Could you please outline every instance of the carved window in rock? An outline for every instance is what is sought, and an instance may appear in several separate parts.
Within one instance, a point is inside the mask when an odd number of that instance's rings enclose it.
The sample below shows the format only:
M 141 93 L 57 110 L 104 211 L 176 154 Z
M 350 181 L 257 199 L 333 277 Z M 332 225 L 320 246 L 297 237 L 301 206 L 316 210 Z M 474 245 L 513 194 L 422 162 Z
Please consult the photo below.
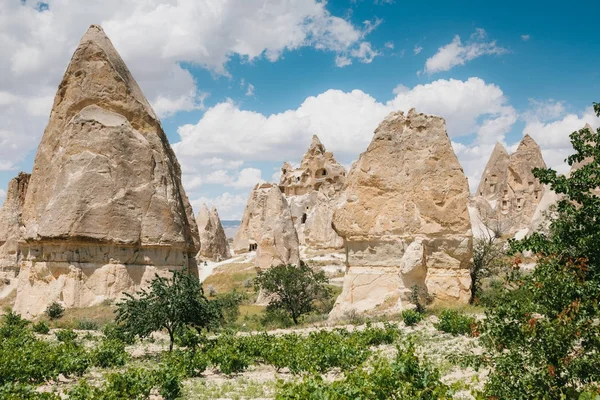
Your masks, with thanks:
M 327 170 L 323 168 L 318 170 L 317 170 L 315 174 L 315 177 L 318 178 L 326 177 L 327 175 Z
M 508 200 L 503 200 L 502 203 L 502 210 L 504 211 L 508 209 Z
M 307 219 L 307 215 L 305 212 L 302 216 L 301 223 L 304 224 L 305 224 Z
M 523 199 L 521 198 L 517 198 L 517 210 L 521 210 L 523 205 Z
M 535 193 L 535 198 L 536 200 L 539 199 L 539 190 L 537 190 L 533 193 Z
M 257 243 L 253 243 L 249 244 L 249 251 L 256 251 L 258 246 Z

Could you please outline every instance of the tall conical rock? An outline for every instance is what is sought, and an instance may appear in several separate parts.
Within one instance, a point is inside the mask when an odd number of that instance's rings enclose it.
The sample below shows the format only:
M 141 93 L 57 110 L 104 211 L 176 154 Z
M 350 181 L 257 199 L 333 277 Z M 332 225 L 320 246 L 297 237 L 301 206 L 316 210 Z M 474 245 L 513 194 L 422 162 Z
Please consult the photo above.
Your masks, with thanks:
M 22 209 L 29 181 L 31 175 L 21 172 L 9 182 L 7 194 L 3 205 L 0 211 L 0 298 L 6 295 L 16 287 L 16 277 L 18 273 L 18 262 L 19 250 L 18 243 L 22 235 L 21 230 L 22 221 L 21 220 Z
M 279 186 L 289 203 L 293 221 L 301 244 L 315 249 L 336 249 L 343 247 L 343 240 L 331 227 L 333 212 L 339 202 L 345 180 L 346 169 L 336 161 L 332 153 L 327 151 L 317 136 L 314 135 L 311 143 L 301 162 L 300 167 L 295 169 L 287 161 L 282 167 L 282 174 Z
M 288 203 L 277 185 L 266 183 L 256 185 L 251 194 L 245 209 L 241 224 L 233 240 L 233 249 L 236 254 L 256 250 L 255 265 L 260 268 L 268 268 L 275 265 L 284 264 L 299 264 L 299 247 L 298 236 L 293 223 Z
M 208 259 L 216 261 L 224 260 L 231 257 L 228 242 L 216 208 L 209 210 L 205 203 L 203 204 L 196 220 L 200 234 L 201 249 L 198 255 L 199 259 Z
M 471 282 L 469 268 L 472 251 L 472 238 L 468 208 L 469 190 L 467 180 L 453 150 L 445 128 L 445 121 L 439 117 L 419 114 L 413 109 L 406 115 L 402 112 L 391 113 L 378 127 L 368 148 L 353 165 L 347 176 L 344 203 L 335 211 L 333 221 L 335 230 L 344 238 L 347 257 L 347 270 L 342 291 L 329 317 L 336 318 L 351 310 L 360 312 L 386 306 L 400 310 L 407 304 L 411 288 L 415 285 L 436 299 L 465 303 L 469 299 Z
M 482 176 L 476 196 L 471 203 L 472 207 L 476 208 L 484 225 L 496 234 L 504 236 L 512 236 L 520 231 L 529 231 L 533 218 L 546 190 L 532 172 L 533 168 L 547 168 L 542 156 L 540 147 L 529 135 L 525 135 L 514 153 L 509 156 L 503 152 L 497 151 L 498 145 L 494 150 Z
M 100 27 L 92 25 L 83 37 L 68 66 L 55 98 L 50 118 L 37 152 L 22 215 L 25 227 L 22 247 L 23 261 L 15 308 L 23 314 L 36 314 L 44 310 L 49 301 L 60 300 L 68 307 L 82 307 L 120 296 L 123 291 L 133 291 L 146 284 L 156 270 L 187 269 L 197 273 L 194 258 L 199 249 L 199 237 L 191 206 L 182 185 L 180 167 L 157 117 L 123 61 Z

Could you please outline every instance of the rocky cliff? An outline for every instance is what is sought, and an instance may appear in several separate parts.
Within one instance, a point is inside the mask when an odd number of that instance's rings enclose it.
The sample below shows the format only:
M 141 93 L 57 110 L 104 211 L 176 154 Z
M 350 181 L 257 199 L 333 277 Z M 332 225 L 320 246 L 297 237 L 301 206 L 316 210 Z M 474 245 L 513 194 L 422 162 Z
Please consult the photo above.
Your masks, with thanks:
M 201 249 L 198 255 L 198 259 L 209 259 L 215 261 L 221 261 L 230 258 L 231 256 L 228 242 L 216 208 L 209 210 L 205 203 L 203 204 L 196 220 L 200 234 Z
M 299 264 L 299 247 L 298 236 L 293 223 L 288 203 L 277 185 L 265 183 L 256 185 L 251 194 L 244 212 L 241 224 L 234 238 L 233 249 L 236 254 L 252 251 L 256 251 L 255 265 L 260 268 L 268 268 L 274 265 L 283 264 Z
M 469 264 L 472 252 L 472 237 L 468 210 L 469 190 L 466 178 L 450 143 L 443 118 L 416 113 L 414 109 L 406 115 L 402 112 L 391 113 L 378 127 L 368 148 L 353 165 L 347 176 L 344 203 L 334 212 L 333 227 L 344 240 L 347 256 L 347 269 L 343 289 L 330 316 L 337 319 L 349 310 L 364 311 L 385 307 L 399 310 L 406 305 L 411 287 L 416 286 L 435 299 L 468 302 L 470 291 Z
M 298 168 L 293 168 L 291 164 L 286 162 L 282 168 L 281 180 L 279 186 L 288 201 L 295 228 L 298 234 L 300 244 L 312 249 L 340 249 L 343 245 L 343 240 L 332 228 L 333 211 L 339 204 L 346 173 L 344 167 L 337 162 L 332 153 L 327 151 L 316 135 L 315 135 Z
M 194 258 L 199 249 L 198 230 L 180 178 L 180 167 L 154 112 L 120 56 L 99 26 L 91 26 L 77 47 L 58 89 L 48 124 L 36 154 L 33 170 L 23 207 L 24 232 L 21 246 L 22 258 L 15 310 L 26 315 L 39 314 L 52 301 L 62 301 L 66 307 L 82 307 L 119 297 L 123 291 L 132 291 L 144 286 L 158 270 L 187 269 L 197 271 Z

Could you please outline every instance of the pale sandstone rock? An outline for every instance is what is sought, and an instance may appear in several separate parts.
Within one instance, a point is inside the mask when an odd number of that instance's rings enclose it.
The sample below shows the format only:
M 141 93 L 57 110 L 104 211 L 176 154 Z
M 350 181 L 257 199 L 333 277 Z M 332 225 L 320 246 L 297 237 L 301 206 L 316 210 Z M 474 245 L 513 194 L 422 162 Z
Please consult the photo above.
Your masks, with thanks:
M 442 118 L 417 113 L 412 109 L 406 117 L 403 112 L 391 113 L 376 130 L 372 142 L 348 173 L 345 192 L 345 202 L 335 211 L 333 221 L 335 230 L 344 238 L 347 257 L 347 269 L 343 291 L 330 315 L 333 320 L 352 310 L 362 312 L 386 305 L 390 311 L 406 307 L 411 287 L 416 285 L 435 299 L 467 303 L 470 293 L 469 264 L 472 252 L 472 237 L 468 207 L 469 191 L 466 177 L 451 146 Z
M 198 255 L 198 259 L 209 259 L 215 261 L 221 261 L 230 258 L 231 256 L 228 242 L 216 208 L 209 210 L 205 203 L 203 204 L 196 220 L 200 234 L 201 249 Z
M 233 249 L 236 254 L 256 250 L 255 265 L 260 268 L 268 268 L 275 265 L 284 264 L 299 264 L 299 246 L 298 237 L 292 221 L 289 207 L 285 198 L 277 185 L 266 183 L 256 185 L 250 196 L 239 228 L 234 238 Z
M 327 151 L 316 135 L 314 135 L 310 146 L 303 158 L 300 167 L 295 169 L 287 162 L 281 167 L 282 174 L 279 186 L 289 203 L 293 221 L 301 245 L 305 245 L 312 249 L 340 249 L 343 245 L 343 240 L 332 228 L 333 211 L 339 204 L 346 173 L 344 167 L 337 162 L 332 153 Z
M 520 143 L 516 152 L 509 156 L 501 145 L 497 144 L 485 169 L 478 189 L 471 205 L 477 209 L 481 220 L 491 231 L 500 236 L 511 236 L 520 231 L 529 230 L 535 212 L 545 192 L 544 187 L 532 173 L 532 168 L 546 168 L 539 145 L 528 135 L 525 136 Z
M 199 237 L 191 206 L 182 185 L 180 167 L 157 117 L 121 58 L 99 26 L 91 26 L 82 39 L 72 58 L 57 92 L 49 122 L 37 151 L 33 171 L 25 199 L 22 216 L 25 228 L 21 245 L 22 259 L 15 309 L 25 315 L 39 314 L 51 301 L 61 301 L 68 307 L 83 307 L 119 297 L 122 291 L 132 292 L 144 286 L 156 270 L 181 269 L 198 273 L 194 258 L 199 249 Z
M 16 287 L 16 278 L 18 274 L 18 262 L 19 250 L 18 243 L 21 237 L 21 227 L 22 223 L 21 218 L 22 209 L 30 177 L 30 175 L 22 172 L 9 182 L 7 194 L 3 205 L 0 211 L 0 298 L 3 298 L 12 292 Z

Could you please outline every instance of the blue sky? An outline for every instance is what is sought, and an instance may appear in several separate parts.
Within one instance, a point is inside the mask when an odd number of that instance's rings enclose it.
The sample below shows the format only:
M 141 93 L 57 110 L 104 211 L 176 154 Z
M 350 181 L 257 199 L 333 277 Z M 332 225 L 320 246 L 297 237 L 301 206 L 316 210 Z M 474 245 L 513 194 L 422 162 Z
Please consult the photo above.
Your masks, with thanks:
M 30 171 L 58 83 L 77 43 L 90 23 L 101 23 L 157 112 L 182 165 L 184 184 L 196 211 L 203 201 L 217 206 L 223 219 L 239 219 L 252 186 L 259 180 L 274 180 L 283 161 L 299 162 L 314 132 L 346 167 L 365 149 L 378 123 L 391 110 L 415 107 L 420 111 L 443 116 L 460 162 L 474 189 L 496 140 L 513 150 L 525 131 L 541 145 L 547 164 L 565 171 L 562 161 L 569 152 L 568 134 L 587 122 L 596 128 L 600 123 L 590 110 L 591 102 L 600 100 L 600 42 L 596 31 L 600 9 L 598 2 L 421 2 L 374 0 L 341 0 L 324 3 L 316 0 L 265 1 L 261 0 L 154 0 L 144 1 L 90 0 L 84 6 L 73 0 L 47 1 L 43 7 L 32 1 L 0 0 L 0 50 L 7 56 L 0 60 L 0 117 L 6 122 L 0 130 L 0 191 L 19 170 Z

